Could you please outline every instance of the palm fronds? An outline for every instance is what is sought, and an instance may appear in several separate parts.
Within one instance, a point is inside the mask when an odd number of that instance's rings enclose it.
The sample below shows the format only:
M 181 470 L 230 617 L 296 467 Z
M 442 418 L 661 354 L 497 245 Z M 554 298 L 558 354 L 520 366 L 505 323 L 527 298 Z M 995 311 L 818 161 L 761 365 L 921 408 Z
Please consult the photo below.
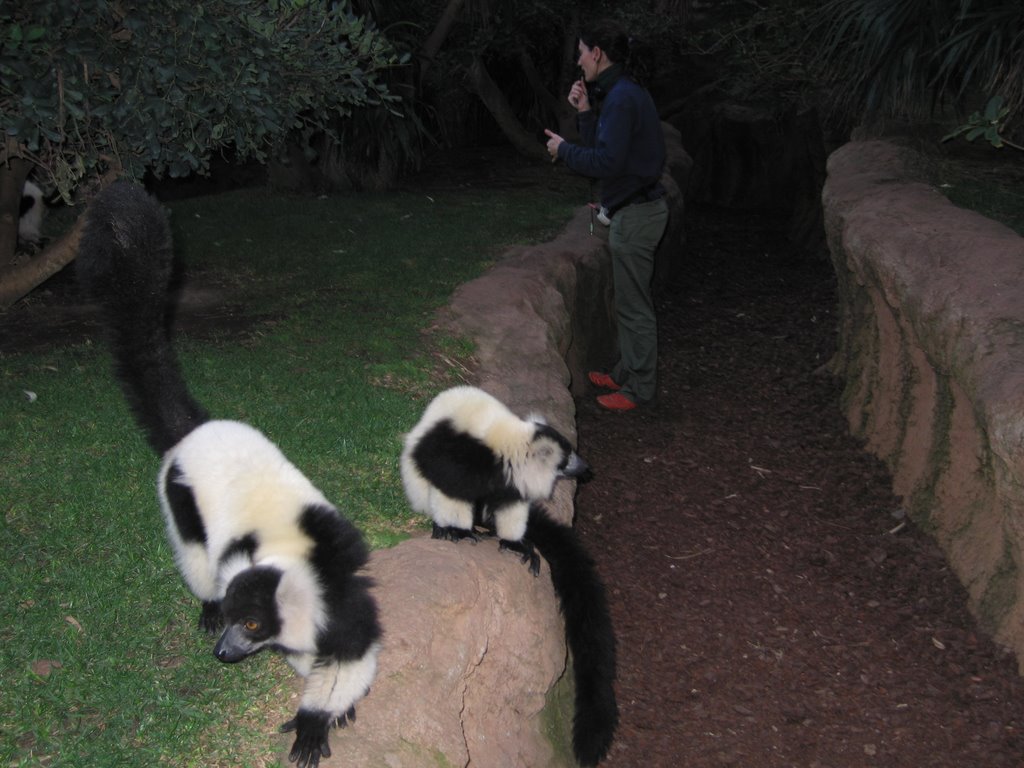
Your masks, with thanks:
M 1024 99 L 1024 7 L 1019 0 L 829 0 L 817 13 L 808 41 L 821 41 L 812 58 L 814 67 L 826 87 L 832 112 L 851 120 L 884 116 L 915 118 L 933 114 L 937 106 L 951 106 L 959 111 L 996 94 L 1001 95 L 1013 118 L 1020 120 Z

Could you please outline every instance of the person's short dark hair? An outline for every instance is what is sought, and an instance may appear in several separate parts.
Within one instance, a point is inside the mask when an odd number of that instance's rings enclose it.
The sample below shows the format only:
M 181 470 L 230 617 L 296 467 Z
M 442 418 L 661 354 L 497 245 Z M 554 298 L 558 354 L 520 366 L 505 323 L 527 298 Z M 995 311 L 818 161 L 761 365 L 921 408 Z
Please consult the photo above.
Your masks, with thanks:
M 580 34 L 580 40 L 589 48 L 599 47 L 607 56 L 611 62 L 626 65 L 630 54 L 630 38 L 617 23 L 606 20 L 598 20 L 584 25 Z
M 621 64 L 631 77 L 641 83 L 645 82 L 653 68 L 651 53 L 647 47 L 627 34 L 623 28 L 615 21 L 604 19 L 585 23 L 580 30 L 580 41 L 589 48 L 599 47 L 612 63 Z

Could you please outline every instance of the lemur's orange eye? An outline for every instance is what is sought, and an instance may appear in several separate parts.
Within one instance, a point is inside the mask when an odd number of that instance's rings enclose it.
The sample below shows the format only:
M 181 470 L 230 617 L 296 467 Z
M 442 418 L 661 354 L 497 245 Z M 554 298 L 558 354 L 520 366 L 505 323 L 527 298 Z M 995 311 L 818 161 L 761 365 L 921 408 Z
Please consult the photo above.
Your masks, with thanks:
M 244 626 L 247 631 L 253 632 L 258 631 L 260 627 L 260 623 L 258 621 L 250 619 L 245 622 Z

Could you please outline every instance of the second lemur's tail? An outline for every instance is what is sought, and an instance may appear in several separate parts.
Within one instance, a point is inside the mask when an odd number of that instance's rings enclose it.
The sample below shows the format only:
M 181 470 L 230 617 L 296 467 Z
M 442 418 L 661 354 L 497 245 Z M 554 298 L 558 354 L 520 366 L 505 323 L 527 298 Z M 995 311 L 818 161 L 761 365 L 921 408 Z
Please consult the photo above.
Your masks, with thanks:
M 530 509 L 527 536 L 548 562 L 555 591 L 559 598 L 566 625 L 566 639 L 572 657 L 576 690 L 573 735 L 574 752 L 579 763 L 584 766 L 594 766 L 608 753 L 618 721 L 618 711 L 614 689 L 616 666 L 615 640 L 604 587 L 593 561 L 572 529 L 553 521 L 540 503 L 533 503 Z
M 157 201 L 149 196 L 141 186 L 119 181 L 100 192 L 90 204 L 76 259 L 76 276 L 89 297 L 101 305 L 111 339 L 117 374 L 132 412 L 154 450 L 162 454 L 209 417 L 188 392 L 169 336 L 174 307 L 170 290 L 174 267 L 172 243 L 166 214 Z

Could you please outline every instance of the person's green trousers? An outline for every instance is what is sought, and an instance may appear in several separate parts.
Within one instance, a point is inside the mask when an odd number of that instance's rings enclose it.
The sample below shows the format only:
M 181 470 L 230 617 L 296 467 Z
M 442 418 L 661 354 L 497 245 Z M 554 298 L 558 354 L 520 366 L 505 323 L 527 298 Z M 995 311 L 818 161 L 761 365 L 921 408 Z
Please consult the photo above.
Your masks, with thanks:
M 615 304 L 617 316 L 620 359 L 610 374 L 625 395 L 638 404 L 645 404 L 654 401 L 656 394 L 657 344 L 657 325 L 651 290 L 655 252 L 667 226 L 668 206 L 663 197 L 657 200 L 627 206 L 616 212 L 611 221 L 608 242 L 612 258 Z

